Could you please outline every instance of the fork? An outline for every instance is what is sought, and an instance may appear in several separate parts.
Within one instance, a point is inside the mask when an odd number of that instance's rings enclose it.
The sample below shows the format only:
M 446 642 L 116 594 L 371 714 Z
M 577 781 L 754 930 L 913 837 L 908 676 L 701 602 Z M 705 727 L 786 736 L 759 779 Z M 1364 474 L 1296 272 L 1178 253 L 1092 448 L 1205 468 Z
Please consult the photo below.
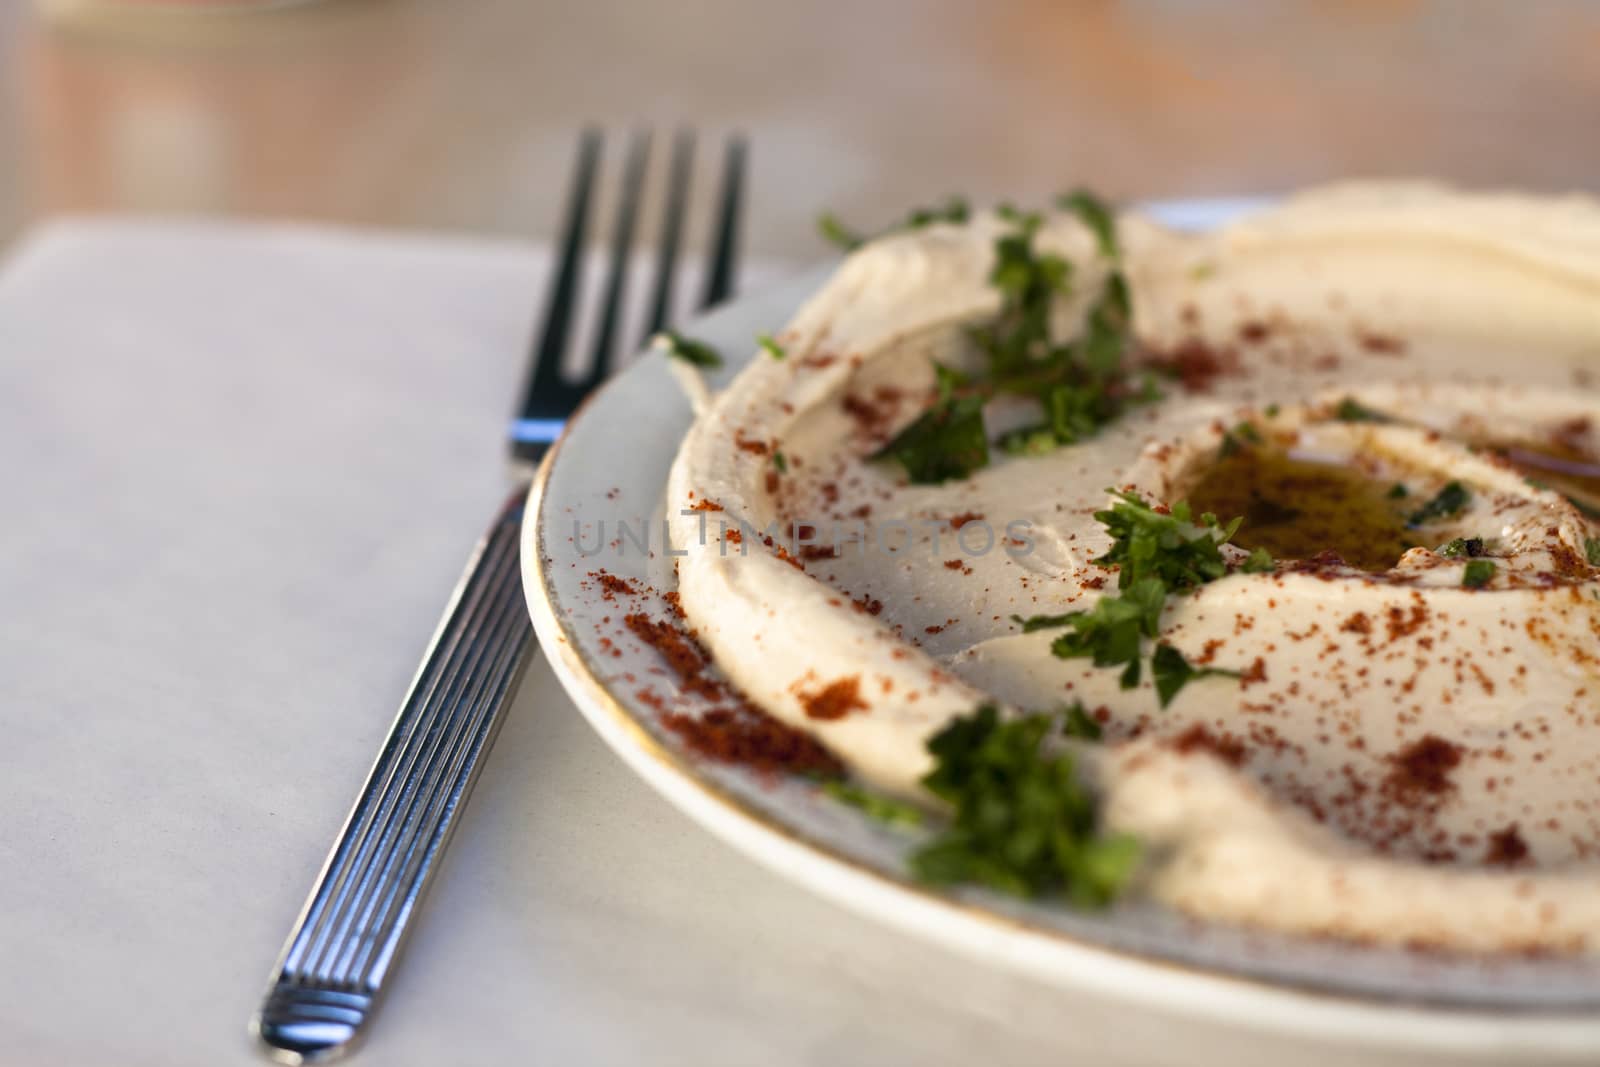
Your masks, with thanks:
M 580 295 L 588 223 L 600 169 L 603 137 L 591 128 L 580 139 L 556 268 L 521 401 L 510 427 L 510 452 L 518 484 L 469 558 L 391 729 L 276 963 L 267 993 L 249 1027 L 268 1056 L 292 1064 L 326 1061 L 350 1050 L 366 1032 L 415 916 L 504 717 L 534 643 L 520 585 L 518 531 L 533 464 L 543 456 L 584 397 L 604 380 L 623 325 L 629 260 L 652 147 L 648 130 L 629 138 L 609 259 L 587 367 L 578 381 L 564 378 L 561 367 Z M 682 130 L 673 139 L 652 297 L 641 342 L 669 324 L 693 162 L 694 137 Z M 724 148 L 710 263 L 701 307 L 717 304 L 733 293 L 746 147 L 742 137 L 732 136 Z

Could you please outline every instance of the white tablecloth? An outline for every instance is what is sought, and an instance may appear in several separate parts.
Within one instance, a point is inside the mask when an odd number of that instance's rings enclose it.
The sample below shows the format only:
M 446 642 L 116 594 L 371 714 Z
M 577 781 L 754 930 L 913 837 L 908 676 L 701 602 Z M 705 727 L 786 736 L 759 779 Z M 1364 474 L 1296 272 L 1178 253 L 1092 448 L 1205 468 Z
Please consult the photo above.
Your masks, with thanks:
M 257 1062 L 244 1030 L 280 946 L 381 739 L 467 551 L 505 491 L 502 432 L 543 288 L 546 255 L 525 246 L 264 226 L 68 220 L 35 233 L 12 252 L 0 293 L 0 1064 L 228 1065 Z M 1194 1033 L 983 968 L 853 916 L 760 870 L 676 814 L 601 746 L 539 660 L 530 669 L 368 1044 L 355 1062 L 380 1065 L 618 1064 L 777 1065 L 1193 1062 Z

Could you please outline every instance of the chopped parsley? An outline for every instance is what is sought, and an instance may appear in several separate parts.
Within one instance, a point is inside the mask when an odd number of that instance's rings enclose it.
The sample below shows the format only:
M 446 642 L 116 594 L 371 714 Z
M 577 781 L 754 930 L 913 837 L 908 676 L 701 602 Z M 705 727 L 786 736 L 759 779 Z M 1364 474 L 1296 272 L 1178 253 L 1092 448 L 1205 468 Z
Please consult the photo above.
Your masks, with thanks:
M 1261 547 L 1256 547 L 1242 564 L 1240 569 L 1245 573 L 1266 573 L 1274 571 L 1276 566 L 1275 560 L 1269 551 Z
M 1074 213 L 1094 233 L 1101 255 L 1108 259 L 1117 259 L 1120 254 L 1115 228 L 1114 214 L 1106 203 L 1090 191 L 1080 188 L 1057 197 L 1057 206 L 1062 210 Z
M 1480 588 L 1492 580 L 1496 573 L 1497 567 L 1492 561 L 1484 559 L 1475 559 L 1468 562 L 1464 568 L 1462 578 L 1462 586 L 1473 589 Z
M 1263 413 L 1268 418 L 1276 418 L 1281 410 L 1278 404 L 1273 403 L 1266 406 Z
M 1385 422 L 1390 421 L 1387 416 L 1373 409 L 1366 407 L 1350 397 L 1345 397 L 1334 410 L 1334 417 L 1340 421 L 1349 422 Z
M 1052 653 L 1061 658 L 1091 658 L 1096 666 L 1121 667 L 1120 686 L 1127 690 L 1141 681 L 1143 639 L 1158 637 L 1160 616 L 1168 594 L 1183 593 L 1228 574 L 1228 565 L 1220 550 L 1240 526 L 1240 519 L 1221 526 L 1214 515 L 1206 514 L 1195 520 L 1187 504 L 1180 502 L 1167 511 L 1158 511 L 1133 493 L 1121 492 L 1111 508 L 1094 514 L 1113 536 L 1112 548 L 1093 562 L 1103 567 L 1119 567 L 1119 595 L 1102 597 L 1091 609 L 1052 616 L 1012 617 L 1027 632 L 1054 627 L 1069 630 L 1051 642 Z M 1212 668 L 1193 668 L 1175 647 L 1162 643 L 1155 650 L 1150 664 L 1160 705 L 1164 708 L 1189 681 L 1208 676 L 1237 676 L 1236 672 Z M 1246 566 L 1265 571 L 1273 566 L 1270 554 L 1257 550 L 1246 561 Z
M 1395 483 L 1387 493 L 1387 498 L 1396 500 L 1406 498 L 1409 494 L 1408 488 L 1402 483 Z
M 1443 545 L 1437 550 L 1437 554 L 1443 557 L 1450 558 L 1466 557 L 1475 558 L 1483 555 L 1485 550 L 1484 540 L 1480 538 L 1462 538 L 1458 537 Z
M 757 334 L 757 341 L 760 347 L 772 358 L 776 360 L 782 360 L 786 358 L 786 350 L 768 333 Z
M 1241 672 L 1209 667 L 1197 668 L 1191 665 L 1177 648 L 1163 641 L 1157 645 L 1151 658 L 1151 671 L 1160 704 L 1164 708 L 1189 681 L 1209 676 L 1239 677 Z
M 788 470 L 788 466 L 786 458 L 784 454 L 781 450 L 774 450 L 772 454 L 773 465 L 780 474 L 786 474 Z
M 1101 907 L 1111 902 L 1133 874 L 1141 851 L 1136 840 L 1126 835 L 1105 835 L 1100 831 L 1096 798 L 1077 778 L 1071 753 L 1052 749 L 1046 742 L 1057 726 L 1055 715 L 1033 714 L 1002 722 L 995 705 L 987 704 L 953 721 L 927 742 L 936 765 L 922 783 L 954 808 L 950 826 L 911 856 L 912 869 L 920 879 L 934 884 L 975 883 L 1020 896 L 1062 895 L 1082 907 Z
M 1470 500 L 1470 492 L 1458 481 L 1450 481 L 1432 498 L 1409 516 L 1407 524 L 1412 527 L 1420 526 L 1436 520 L 1450 517 L 1460 512 Z
M 1102 737 L 1102 726 L 1085 709 L 1081 701 L 1077 701 L 1066 709 L 1062 732 L 1067 736 L 1084 740 L 1099 741 Z
M 1081 337 L 1070 343 L 1056 343 L 1049 326 L 1056 301 L 1070 293 L 1074 266 L 1061 255 L 1040 250 L 1034 245 L 1044 217 L 1003 206 L 997 212 L 1010 226 L 996 238 L 989 282 L 1001 295 L 1000 311 L 991 321 L 972 327 L 968 334 L 986 361 L 984 371 L 966 377 L 936 365 L 940 388 L 933 406 L 898 435 L 878 454 L 900 460 L 912 482 L 921 483 L 966 476 L 989 463 L 988 447 L 978 448 L 976 438 L 985 436 L 981 408 L 998 394 L 1032 397 L 1040 407 L 1041 421 L 1001 435 L 995 444 L 1009 455 L 1032 455 L 1088 439 L 1132 406 L 1160 398 L 1147 381 L 1142 388 L 1132 387 L 1123 360 L 1132 343 L 1130 296 L 1126 280 L 1115 262 L 1115 234 L 1111 212 L 1086 194 L 1073 194 L 1072 209 L 1087 219 L 1114 265 L 1089 308 Z M 950 388 L 949 377 L 960 377 L 960 388 Z
M 1058 628 L 1067 624 L 1073 615 L 1068 614 L 1050 616 L 1044 615 L 1025 617 L 1014 614 L 1010 616 L 1011 621 L 1021 626 L 1023 633 L 1031 633 L 1043 629 Z
M 1587 560 L 1591 565 L 1600 566 L 1600 539 L 1585 537 L 1585 549 Z
M 667 355 L 698 367 L 715 369 L 722 366 L 723 362 L 722 358 L 716 349 L 706 343 L 689 339 L 674 331 L 664 331 L 656 336 L 655 342 L 658 347 L 663 347 Z
M 821 789 L 828 796 L 840 802 L 860 810 L 869 817 L 888 825 L 919 826 L 924 823 L 925 813 L 914 804 L 871 790 L 841 779 L 830 779 L 822 783 Z
M 1253 422 L 1243 421 L 1230 430 L 1224 431 L 1218 456 L 1225 458 L 1235 454 L 1247 445 L 1259 445 L 1264 440 Z
M 936 364 L 935 370 L 939 385 L 939 397 L 935 404 L 894 437 L 872 458 L 893 458 L 902 465 L 914 484 L 937 484 L 953 478 L 963 478 L 987 465 L 989 457 L 987 436 L 982 417 L 983 396 L 968 390 L 965 376 Z
M 900 231 L 920 229 L 934 223 L 964 224 L 969 220 L 970 210 L 967 201 L 960 197 L 951 197 L 944 204 L 932 207 L 913 209 L 905 219 L 876 235 L 881 236 Z M 874 238 L 844 225 L 831 211 L 818 216 L 817 224 L 819 232 L 826 241 L 847 252 L 853 251 Z

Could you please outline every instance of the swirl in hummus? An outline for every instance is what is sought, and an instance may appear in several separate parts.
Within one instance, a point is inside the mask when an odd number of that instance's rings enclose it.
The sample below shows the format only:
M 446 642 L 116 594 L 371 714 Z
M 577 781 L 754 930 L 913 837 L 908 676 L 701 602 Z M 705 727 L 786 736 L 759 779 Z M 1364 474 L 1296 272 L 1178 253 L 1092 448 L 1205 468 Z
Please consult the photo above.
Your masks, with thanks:
M 1600 207 L 1587 200 L 1472 194 L 1410 182 L 1317 189 L 1213 234 L 1179 234 L 1132 214 L 1117 222 L 1140 345 L 1181 372 L 1159 401 L 1135 408 L 1088 439 L 1038 455 L 1001 455 L 966 479 L 921 486 L 871 455 L 927 405 L 936 362 L 958 368 L 976 359 L 963 328 L 997 312 L 989 274 L 1000 217 L 888 236 L 854 252 L 780 335 L 786 359 L 755 358 L 693 425 L 667 487 L 682 607 L 723 670 L 767 712 L 814 735 L 874 786 L 914 798 L 930 765 L 926 739 L 985 700 L 1026 711 L 1081 701 L 1102 724 L 1105 739 L 1080 753 L 1109 827 L 1145 843 L 1141 889 L 1191 915 L 1313 934 L 1471 950 L 1600 951 L 1600 589 L 1582 495 L 1555 491 L 1553 476 L 1585 471 L 1598 397 L 1588 386 L 1600 352 Z M 1115 592 L 1115 576 L 1093 563 L 1110 544 L 1094 513 L 1107 505 L 1107 486 L 1167 504 L 1202 493 L 1252 503 L 1251 471 L 1225 466 L 1239 426 L 1265 455 L 1342 470 L 1410 511 L 1457 493 L 1389 542 L 1357 529 L 1372 559 L 1342 543 L 1288 557 L 1266 573 L 1235 572 L 1165 603 L 1160 635 L 1190 660 L 1239 672 L 1193 680 L 1163 709 L 1148 678 L 1124 691 L 1115 671 L 1051 654 L 1052 631 L 1025 633 L 1012 617 L 1076 612 Z M 1054 311 L 1069 334 L 1105 266 L 1089 228 L 1067 213 L 1048 218 L 1037 241 L 1076 264 L 1074 294 Z M 735 520 L 756 530 L 804 524 L 867 533 L 871 548 L 790 552 L 779 543 L 730 544 L 718 533 Z M 1239 541 L 1285 518 L 1248 514 Z M 1014 417 L 1000 403 L 988 413 L 993 428 Z M 1516 460 L 1549 461 L 1552 480 Z

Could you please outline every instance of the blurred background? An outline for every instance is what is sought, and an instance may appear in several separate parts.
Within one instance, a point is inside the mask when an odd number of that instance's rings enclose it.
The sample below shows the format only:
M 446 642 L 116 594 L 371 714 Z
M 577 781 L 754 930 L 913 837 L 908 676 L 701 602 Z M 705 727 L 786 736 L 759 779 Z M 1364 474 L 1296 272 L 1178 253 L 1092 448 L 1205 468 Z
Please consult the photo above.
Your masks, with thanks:
M 208 13 L 152 13 L 138 0 L 0 0 L 0 239 L 51 213 L 116 211 L 270 216 L 535 237 L 554 225 L 576 128 L 587 119 L 620 130 L 634 123 L 746 129 L 754 146 L 747 244 L 758 255 L 817 255 L 812 219 L 825 206 L 866 226 L 889 220 L 911 203 L 954 193 L 1029 201 L 1082 181 L 1118 198 L 1271 191 L 1338 176 L 1412 173 L 1554 191 L 1600 185 L 1600 3 L 1484 0 L 1291 0 L 1214 4 L 1173 0 L 404 0 L 340 0 L 223 15 L 220 0 L 190 0 Z

